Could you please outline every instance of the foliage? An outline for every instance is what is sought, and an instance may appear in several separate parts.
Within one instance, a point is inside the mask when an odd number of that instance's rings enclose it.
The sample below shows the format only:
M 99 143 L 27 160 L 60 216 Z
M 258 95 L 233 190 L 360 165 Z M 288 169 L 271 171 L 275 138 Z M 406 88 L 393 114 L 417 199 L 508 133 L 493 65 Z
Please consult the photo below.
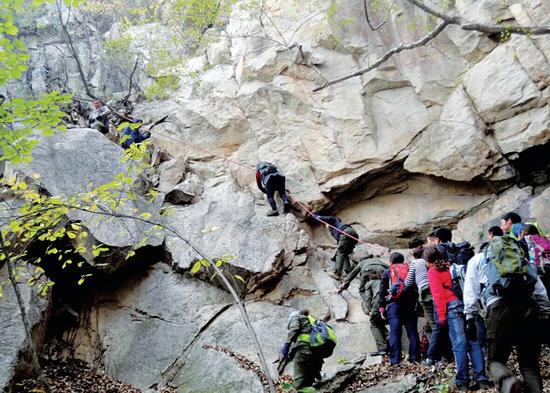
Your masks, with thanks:
M 6 193 L 14 199 L 22 201 L 22 207 L 11 207 L 6 203 L 2 203 L 2 211 L 10 214 L 1 230 L 8 249 L 0 251 L 0 262 L 9 257 L 17 265 L 24 266 L 27 262 L 42 267 L 37 270 L 39 277 L 32 277 L 27 283 L 34 285 L 44 273 L 43 259 L 55 260 L 63 270 L 74 264 L 80 269 L 85 262 L 74 260 L 74 254 L 96 258 L 110 251 L 109 247 L 90 241 L 88 230 L 79 222 L 71 218 L 82 212 L 96 215 L 103 218 L 120 217 L 147 221 L 151 219 L 151 214 L 142 212 L 131 203 L 138 198 L 132 188 L 136 176 L 142 173 L 150 165 L 145 163 L 148 158 L 147 143 L 133 144 L 127 149 L 123 159 L 128 165 L 127 173 L 118 174 L 113 181 L 96 187 L 90 191 L 71 195 L 50 196 L 38 192 L 34 182 L 39 182 L 40 174 L 33 175 L 32 180 L 23 181 L 15 177 L 2 180 L 1 185 Z M 30 259 L 27 250 L 35 241 L 46 245 L 43 257 Z M 145 245 L 148 239 L 144 237 L 126 252 L 126 260 L 136 254 L 135 250 Z M 82 273 L 77 284 L 82 285 L 91 277 L 91 273 Z M 73 245 L 72 249 L 63 249 L 58 246 L 60 240 Z M 150 231 L 161 230 L 157 226 Z
M 0 159 L 17 163 L 28 162 L 31 158 L 32 149 L 37 145 L 35 133 L 50 135 L 57 131 L 63 130 L 62 121 L 64 114 L 61 110 L 62 106 L 70 103 L 70 97 L 54 91 L 34 100 L 15 98 L 0 104 L 0 148 L 1 154 Z M 23 0 L 3 0 L 0 4 L 0 88 L 10 81 L 22 78 L 28 67 L 27 63 L 29 59 L 24 43 L 18 37 L 19 30 L 15 24 L 16 15 L 27 10 L 27 2 Z M 33 0 L 30 4 L 31 8 L 35 8 L 46 2 L 43 0 Z
M 157 78 L 154 83 L 145 88 L 144 92 L 145 96 L 148 100 L 159 99 L 165 99 L 169 97 L 169 93 L 177 90 L 179 86 L 180 77 L 175 74 L 168 74 Z

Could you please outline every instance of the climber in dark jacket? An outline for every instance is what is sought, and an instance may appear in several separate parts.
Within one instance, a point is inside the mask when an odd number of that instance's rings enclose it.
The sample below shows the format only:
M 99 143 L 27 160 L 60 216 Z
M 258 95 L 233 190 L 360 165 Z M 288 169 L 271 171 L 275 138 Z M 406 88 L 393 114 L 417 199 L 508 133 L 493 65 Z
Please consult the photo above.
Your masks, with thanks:
M 256 166 L 256 180 L 258 188 L 267 195 L 267 199 L 271 207 L 271 211 L 268 211 L 267 216 L 279 216 L 276 203 L 274 197 L 276 191 L 283 201 L 284 213 L 289 213 L 291 204 L 290 200 L 286 193 L 285 186 L 285 177 L 279 171 L 275 165 L 261 160 Z
M 340 281 L 343 272 L 346 274 L 350 273 L 351 269 L 349 258 L 349 256 L 358 242 L 358 233 L 349 225 L 344 223 L 336 217 L 330 216 L 323 216 L 315 214 L 314 218 L 321 221 L 326 225 L 334 239 L 337 241 L 337 248 L 335 256 L 335 267 L 333 272 L 328 275 Z
M 143 124 L 141 120 L 137 119 L 131 124 L 125 127 L 123 131 L 123 136 L 122 147 L 127 150 L 132 144 L 136 143 L 140 143 L 150 138 L 151 134 L 150 132 L 145 130 L 143 132 L 141 129 Z

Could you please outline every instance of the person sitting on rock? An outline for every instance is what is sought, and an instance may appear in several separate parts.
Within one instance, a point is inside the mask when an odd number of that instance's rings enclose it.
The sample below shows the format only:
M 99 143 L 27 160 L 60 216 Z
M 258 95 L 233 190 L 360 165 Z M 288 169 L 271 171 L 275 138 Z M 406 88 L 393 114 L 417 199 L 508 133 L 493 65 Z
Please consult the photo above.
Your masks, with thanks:
M 310 345 L 311 337 L 310 335 L 312 323 L 316 320 L 310 316 L 308 310 L 295 311 L 290 314 L 287 327 L 288 331 L 287 339 L 281 350 L 280 357 L 281 362 L 293 359 L 293 373 L 294 379 L 293 386 L 297 392 L 305 392 L 314 391 L 313 386 L 315 380 L 321 378 L 321 371 L 323 363 L 323 355 Z
M 347 289 L 354 278 L 360 275 L 359 292 L 362 299 L 362 306 L 363 310 L 370 318 L 370 329 L 378 350 L 369 354 L 372 356 L 382 356 L 387 354 L 388 344 L 388 332 L 386 328 L 386 323 L 379 311 L 380 306 L 379 297 L 381 279 L 384 272 L 389 266 L 379 259 L 370 255 L 361 261 L 346 277 L 343 283 L 336 292 L 339 293 Z
M 91 112 L 88 117 L 88 126 L 99 131 L 104 135 L 109 132 L 109 127 L 108 120 L 110 112 L 109 108 L 104 105 L 103 101 L 99 99 L 95 99 L 93 102 L 94 108 Z
M 339 280 L 341 279 L 342 273 L 349 274 L 351 270 L 349 256 L 358 242 L 358 233 L 348 224 L 344 224 L 339 218 L 332 216 L 325 216 L 314 214 L 313 217 L 321 222 L 329 229 L 330 233 L 337 242 L 337 246 L 336 253 L 333 259 L 335 260 L 335 268 L 329 275 L 333 278 Z
M 282 175 L 274 164 L 262 161 L 256 165 L 256 180 L 258 188 L 266 195 L 271 208 L 272 209 L 268 211 L 267 216 L 278 216 L 279 214 L 274 196 L 277 191 L 283 202 L 283 209 L 284 213 L 289 213 L 291 204 L 290 200 L 286 193 L 285 186 L 285 176 Z
M 416 304 L 418 296 L 414 286 L 405 287 L 404 283 L 408 273 L 408 264 L 405 263 L 403 254 L 395 252 L 390 255 L 390 267 L 384 273 L 382 277 L 380 289 L 380 312 L 383 317 L 388 320 L 390 328 L 390 365 L 400 364 L 402 351 L 401 344 L 402 328 L 405 327 L 406 332 L 409 342 L 409 361 L 412 363 L 417 363 L 420 357 L 419 348 L 419 336 L 417 328 L 417 321 Z

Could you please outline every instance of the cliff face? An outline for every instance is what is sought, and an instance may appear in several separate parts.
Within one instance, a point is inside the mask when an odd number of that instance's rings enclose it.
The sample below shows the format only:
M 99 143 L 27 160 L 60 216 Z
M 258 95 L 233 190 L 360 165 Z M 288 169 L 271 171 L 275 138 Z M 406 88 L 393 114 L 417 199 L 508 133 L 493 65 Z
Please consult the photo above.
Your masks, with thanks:
M 550 37 L 513 36 L 506 41 L 451 26 L 428 45 L 398 54 L 373 71 L 313 93 L 314 88 L 373 63 L 392 47 L 417 40 L 425 34 L 426 15 L 406 1 L 396 1 L 386 24 L 376 31 L 370 30 L 363 16 L 363 0 L 341 0 L 331 7 L 318 1 L 266 0 L 262 19 L 249 7 L 235 6 L 213 41 L 200 54 L 169 71 L 185 71 L 166 100 L 140 102 L 133 111 L 138 117 L 156 119 L 170 113 L 169 121 L 155 128 L 151 140 L 172 158 L 157 169 L 163 194 L 181 186 L 186 204 L 177 207 L 169 223 L 212 258 L 230 253 L 234 272 L 245 279 L 251 294 L 248 312 L 269 360 L 274 360 L 285 337 L 287 317 L 292 308 L 309 308 L 315 316 L 331 315 L 340 342 L 324 368 L 331 374 L 374 347 L 355 286 L 343 296 L 335 294 L 337 283 L 326 275 L 334 243 L 324 227 L 311 226 L 298 202 L 292 215 L 265 218 L 266 202 L 255 186 L 253 165 L 260 160 L 273 161 L 285 174 L 292 197 L 312 209 L 336 214 L 356 228 L 362 239 L 381 246 L 368 246 L 383 253 L 386 248 L 405 248 L 412 239 L 425 237 L 435 226 L 450 225 L 455 229 L 455 239 L 480 244 L 489 225 L 494 225 L 503 213 L 514 210 L 550 229 L 549 145 L 550 133 Z M 253 347 L 229 295 L 206 276 L 198 280 L 187 273 L 198 257 L 179 240 L 167 234 L 150 242 L 159 251 L 140 275 L 116 281 L 91 294 L 80 311 L 79 324 L 65 334 L 77 356 L 105 370 L 114 377 L 147 390 L 169 382 L 181 392 L 225 392 L 262 391 L 259 379 L 231 358 L 204 346 L 222 345 L 255 360 Z M 65 85 L 73 91 L 82 91 L 81 83 L 49 10 L 35 19 L 22 22 L 33 58 L 25 83 L 10 87 L 31 93 Z M 74 34 L 89 80 L 100 94 L 124 97 L 127 87 L 125 73 L 105 60 L 105 41 L 122 34 L 114 12 L 101 18 L 90 12 L 75 13 L 69 28 Z M 102 172 L 117 171 L 120 152 L 114 145 L 104 149 L 100 134 L 81 130 L 74 133 L 94 142 L 60 151 L 60 143 L 48 143 L 28 169 L 28 174 L 47 170 L 60 176 L 42 187 L 68 193 L 83 176 L 67 170 L 88 149 L 102 155 Z M 494 1 L 490 0 L 456 0 L 453 11 L 472 21 L 487 23 L 503 20 L 525 25 L 550 25 L 550 4 L 543 0 Z M 144 53 L 136 73 L 136 85 L 144 88 L 160 78 L 147 65 L 156 64 L 152 49 L 171 35 L 161 24 L 131 25 L 129 49 Z M 103 223 L 93 236 L 119 248 L 128 244 L 109 237 L 112 223 Z M 374 22 L 381 22 L 385 13 L 374 7 L 369 10 Z M 39 162 L 56 152 L 50 167 Z M 209 151 L 232 159 L 226 162 Z

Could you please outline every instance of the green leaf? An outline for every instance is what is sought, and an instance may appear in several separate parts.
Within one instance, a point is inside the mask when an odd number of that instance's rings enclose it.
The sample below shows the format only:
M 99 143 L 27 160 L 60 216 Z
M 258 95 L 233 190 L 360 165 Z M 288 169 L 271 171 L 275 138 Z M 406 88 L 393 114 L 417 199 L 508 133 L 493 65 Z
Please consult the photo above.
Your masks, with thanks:
M 234 275 L 235 278 L 243 283 L 245 283 L 245 281 L 242 276 L 238 275 Z
M 195 274 L 200 271 L 200 270 L 202 266 L 201 261 L 196 261 L 198 262 L 195 262 L 191 269 L 191 273 L 194 274 Z

